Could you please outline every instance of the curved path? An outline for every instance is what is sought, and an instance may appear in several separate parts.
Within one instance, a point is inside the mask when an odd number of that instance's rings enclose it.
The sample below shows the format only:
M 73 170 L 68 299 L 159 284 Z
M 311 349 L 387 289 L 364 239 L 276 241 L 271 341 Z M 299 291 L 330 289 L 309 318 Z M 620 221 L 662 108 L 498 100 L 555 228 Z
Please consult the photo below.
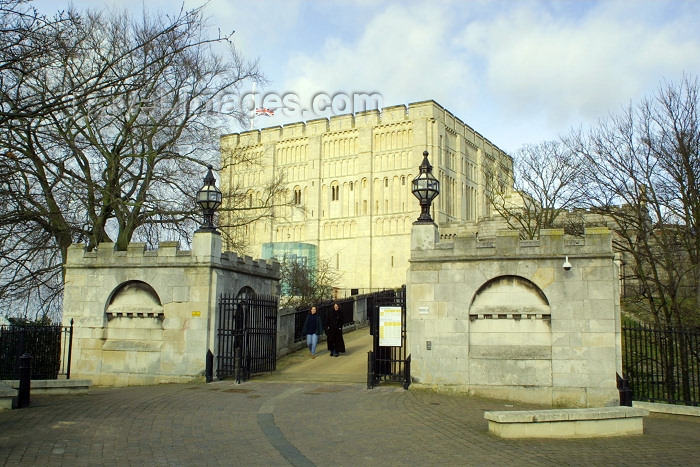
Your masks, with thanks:
M 346 347 L 346 352 L 338 357 L 330 357 L 325 341 L 318 344 L 316 358 L 312 359 L 307 348 L 284 357 L 278 361 L 277 370 L 270 374 L 255 375 L 252 381 L 306 382 L 364 383 L 366 386 L 367 376 L 367 354 L 372 348 L 372 337 L 369 333 L 369 328 L 363 328 L 344 335 Z
M 348 355 L 334 359 L 323 353 L 313 360 L 298 353 L 281 362 L 279 374 L 261 376 L 241 385 L 230 381 L 121 388 L 91 388 L 88 395 L 33 397 L 31 408 L 0 412 L 0 465 L 82 466 L 93 465 L 175 466 L 242 465 L 269 466 L 305 465 L 329 466 L 472 465 L 697 465 L 699 451 L 697 442 L 700 420 L 677 416 L 647 416 L 644 436 L 599 439 L 543 440 L 503 440 L 489 435 L 483 411 L 526 406 L 454 395 L 440 394 L 385 385 L 368 391 L 363 370 L 358 374 L 340 367 L 354 364 L 351 357 L 366 361 L 364 343 L 354 350 L 354 336 L 367 339 L 365 330 L 347 335 Z

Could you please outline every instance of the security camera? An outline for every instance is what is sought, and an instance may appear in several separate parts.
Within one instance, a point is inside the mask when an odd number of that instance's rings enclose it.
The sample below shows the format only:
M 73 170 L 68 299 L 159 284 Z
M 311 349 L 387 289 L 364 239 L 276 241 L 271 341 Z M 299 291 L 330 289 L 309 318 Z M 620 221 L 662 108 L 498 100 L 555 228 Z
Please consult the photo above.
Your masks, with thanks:
M 572 267 L 572 266 L 568 259 L 568 256 L 566 256 L 565 259 L 565 261 L 562 266 L 565 271 L 569 271 Z

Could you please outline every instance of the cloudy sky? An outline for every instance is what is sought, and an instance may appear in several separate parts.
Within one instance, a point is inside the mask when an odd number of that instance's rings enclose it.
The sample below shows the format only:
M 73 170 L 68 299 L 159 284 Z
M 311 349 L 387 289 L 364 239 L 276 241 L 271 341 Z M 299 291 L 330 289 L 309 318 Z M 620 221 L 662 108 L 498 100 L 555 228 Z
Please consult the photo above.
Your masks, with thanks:
M 654 92 L 664 80 L 679 81 L 685 73 L 693 77 L 700 75 L 700 1 L 563 1 L 506 0 L 460 1 L 298 1 L 210 0 L 205 7 L 212 23 L 223 31 L 235 30 L 235 44 L 247 58 L 258 58 L 269 83 L 257 95 L 297 96 L 298 110 L 284 112 L 278 109 L 273 117 L 257 117 L 254 124 L 258 128 L 326 116 L 335 108 L 322 111 L 324 100 L 313 111 L 314 96 L 350 96 L 336 101 L 338 109 L 355 94 L 377 94 L 383 107 L 433 99 L 508 153 L 524 144 L 553 139 L 573 126 L 587 125 Z M 140 11 L 145 3 L 139 0 L 72 0 L 78 9 L 108 4 Z M 176 1 L 148 0 L 147 9 L 166 12 L 179 7 Z M 37 0 L 35 4 L 47 13 L 67 6 L 67 0 Z M 200 6 L 205 0 L 185 1 L 186 8 Z

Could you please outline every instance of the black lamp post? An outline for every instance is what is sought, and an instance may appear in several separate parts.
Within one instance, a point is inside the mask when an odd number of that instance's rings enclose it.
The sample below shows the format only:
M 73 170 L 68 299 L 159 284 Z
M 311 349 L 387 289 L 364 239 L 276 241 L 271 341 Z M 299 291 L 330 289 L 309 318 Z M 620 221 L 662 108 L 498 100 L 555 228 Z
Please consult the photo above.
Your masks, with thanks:
M 202 208 L 204 221 L 197 232 L 208 232 L 219 233 L 213 223 L 214 214 L 216 209 L 221 205 L 222 199 L 222 193 L 216 186 L 216 180 L 213 174 L 211 164 L 208 168 L 208 172 L 204 179 L 204 186 L 197 192 L 196 199 L 197 204 Z
M 412 193 L 419 201 L 421 208 L 421 213 L 418 219 L 414 223 L 418 224 L 429 223 L 434 223 L 430 213 L 430 208 L 432 201 L 439 195 L 439 182 L 432 174 L 432 167 L 428 160 L 428 151 L 423 151 L 424 158 L 419 168 L 419 174 L 412 180 Z

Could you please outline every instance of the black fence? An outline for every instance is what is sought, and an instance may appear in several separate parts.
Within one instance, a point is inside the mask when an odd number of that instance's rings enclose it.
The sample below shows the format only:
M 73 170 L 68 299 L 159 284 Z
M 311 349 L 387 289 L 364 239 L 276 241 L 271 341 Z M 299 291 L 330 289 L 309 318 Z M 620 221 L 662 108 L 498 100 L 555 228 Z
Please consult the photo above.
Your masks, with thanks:
M 354 303 L 355 299 L 351 297 L 346 299 L 331 301 L 326 301 L 316 305 L 317 309 L 317 312 L 320 316 L 324 327 L 327 325 L 330 312 L 333 308 L 333 303 L 338 303 L 340 309 L 343 314 L 343 327 L 354 324 Z M 305 319 L 309 313 L 311 307 L 299 308 L 295 315 L 295 327 L 294 342 L 297 342 L 305 340 L 306 336 L 302 335 L 302 330 Z
M 633 400 L 698 406 L 700 402 L 700 332 L 694 330 L 662 329 L 643 326 L 626 327 L 622 326 L 623 376 L 628 382 L 632 392 Z
M 218 348 L 217 359 L 217 379 L 235 377 L 236 382 L 240 383 L 249 379 L 251 374 L 268 371 L 274 371 L 276 367 L 276 348 L 278 300 L 277 296 L 259 295 L 241 295 L 237 296 L 222 294 L 218 301 L 219 308 L 217 328 Z M 207 378 L 209 381 L 209 370 L 207 370 Z
M 31 364 L 31 379 L 37 380 L 48 379 L 58 379 L 59 375 L 70 379 L 70 371 L 73 329 L 73 319 L 70 326 L 50 325 L 20 325 L 0 326 L 0 380 L 19 380 L 20 368 L 20 357 L 26 353 L 32 357 Z

